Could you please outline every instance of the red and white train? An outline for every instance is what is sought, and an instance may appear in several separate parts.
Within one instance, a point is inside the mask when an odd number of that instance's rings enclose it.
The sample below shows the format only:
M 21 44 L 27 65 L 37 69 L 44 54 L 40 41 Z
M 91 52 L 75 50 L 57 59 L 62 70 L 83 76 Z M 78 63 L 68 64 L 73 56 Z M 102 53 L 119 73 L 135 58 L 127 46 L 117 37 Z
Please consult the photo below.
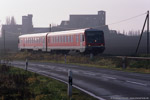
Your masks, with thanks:
M 55 32 L 31 34 L 27 34 L 19 36 L 19 42 L 18 47 L 20 51 L 25 50 L 41 51 L 50 52 L 56 51 L 61 52 L 66 52 L 64 53 L 71 51 L 78 51 L 82 53 L 92 53 L 94 54 L 101 53 L 105 50 L 104 35 L 103 31 L 95 29 L 82 29 L 80 30 L 75 30 L 65 31 Z

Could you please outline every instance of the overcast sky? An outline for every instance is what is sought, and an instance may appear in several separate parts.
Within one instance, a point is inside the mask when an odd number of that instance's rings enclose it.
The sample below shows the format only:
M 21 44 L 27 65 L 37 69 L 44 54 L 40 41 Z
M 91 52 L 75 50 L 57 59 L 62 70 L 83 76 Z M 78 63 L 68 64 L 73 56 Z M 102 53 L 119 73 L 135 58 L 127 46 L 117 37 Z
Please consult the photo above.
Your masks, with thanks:
M 147 12 L 147 10 L 150 10 L 150 0 L 1 0 L 0 5 L 0 19 L 1 23 L 0 24 L 4 24 L 7 16 L 14 16 L 18 25 L 22 23 L 22 16 L 25 15 L 29 14 L 33 14 L 33 25 L 36 27 L 48 27 L 50 23 L 53 24 L 60 24 L 62 20 L 69 20 L 69 15 L 72 14 L 97 14 L 98 11 L 102 10 L 106 11 L 106 24 L 114 23 L 115 22 L 139 15 Z M 129 21 L 127 21 L 122 23 L 109 26 L 110 29 L 119 30 L 121 31 L 126 30 L 126 31 L 131 30 L 141 30 L 145 19 L 146 14 L 142 16 Z

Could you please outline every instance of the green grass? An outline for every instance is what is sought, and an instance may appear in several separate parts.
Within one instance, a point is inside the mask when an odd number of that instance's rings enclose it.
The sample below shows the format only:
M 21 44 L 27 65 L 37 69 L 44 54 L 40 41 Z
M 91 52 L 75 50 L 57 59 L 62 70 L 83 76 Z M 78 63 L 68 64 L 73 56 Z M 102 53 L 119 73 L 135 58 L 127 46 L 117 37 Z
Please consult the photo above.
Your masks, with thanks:
M 70 100 L 69 98 L 68 99 L 67 92 L 67 85 L 63 83 L 53 79 L 43 76 L 39 75 L 35 73 L 25 71 L 25 70 L 13 67 L 2 65 L 0 67 L 0 100 Z M 73 93 L 72 98 L 71 100 L 90 100 L 96 100 L 96 99 L 74 88 L 73 89 Z
M 109 69 L 125 71 L 130 72 L 146 73 L 150 73 L 150 61 L 144 60 L 130 60 L 130 58 L 127 62 L 127 69 L 123 69 L 122 66 L 122 60 L 120 58 L 110 57 L 106 57 L 96 56 L 92 59 L 90 59 L 90 57 L 86 55 L 67 55 L 66 60 L 66 64 L 72 64 L 91 67 L 105 68 Z M 57 63 L 65 63 L 65 56 L 61 54 L 57 54 L 41 53 L 36 53 L 22 52 L 18 52 L 20 53 L 13 54 L 8 56 L 7 59 L 24 60 L 24 62 L 27 57 L 29 59 L 27 60 L 34 61 L 46 62 Z

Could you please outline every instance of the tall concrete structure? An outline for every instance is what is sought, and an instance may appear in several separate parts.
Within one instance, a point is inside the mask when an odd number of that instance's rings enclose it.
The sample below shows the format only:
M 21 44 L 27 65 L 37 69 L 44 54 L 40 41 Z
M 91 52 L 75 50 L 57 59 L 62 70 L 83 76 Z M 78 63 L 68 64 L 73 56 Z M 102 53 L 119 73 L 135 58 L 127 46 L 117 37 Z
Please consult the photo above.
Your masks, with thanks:
M 26 33 L 30 34 L 28 33 L 33 33 L 34 29 L 33 31 L 32 17 L 33 17 L 32 14 L 28 14 L 28 16 L 22 16 L 22 34 L 28 34 Z

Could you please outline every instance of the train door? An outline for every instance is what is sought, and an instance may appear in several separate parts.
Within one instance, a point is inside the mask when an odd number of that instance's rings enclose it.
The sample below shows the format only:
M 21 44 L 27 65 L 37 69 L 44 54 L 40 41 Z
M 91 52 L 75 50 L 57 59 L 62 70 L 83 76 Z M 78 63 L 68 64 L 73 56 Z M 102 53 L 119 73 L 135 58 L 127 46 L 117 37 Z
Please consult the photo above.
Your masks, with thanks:
M 46 48 L 45 41 L 45 37 L 43 37 L 43 50 L 44 52 Z
M 83 41 L 82 40 L 82 34 L 80 34 L 80 47 L 82 48 Z

